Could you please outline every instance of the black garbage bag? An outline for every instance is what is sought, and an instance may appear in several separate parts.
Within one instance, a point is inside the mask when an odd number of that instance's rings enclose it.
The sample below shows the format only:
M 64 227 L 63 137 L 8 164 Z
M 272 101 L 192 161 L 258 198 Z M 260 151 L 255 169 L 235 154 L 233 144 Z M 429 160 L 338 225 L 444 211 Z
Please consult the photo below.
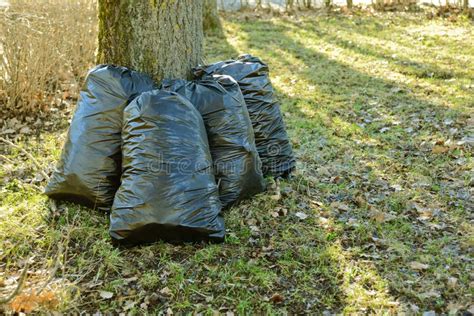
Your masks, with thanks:
M 253 130 L 244 99 L 237 82 L 228 76 L 216 75 L 205 80 L 193 81 L 188 81 L 180 79 L 162 81 L 162 88 L 170 91 L 174 91 L 187 98 L 197 109 L 202 115 L 206 129 L 215 172 L 216 180 L 218 182 L 220 199 L 224 208 L 265 190 L 265 183 L 261 169 L 261 164 L 256 147 Z
M 124 109 L 124 123 L 122 133 L 122 152 L 123 156 L 121 185 L 115 196 L 110 217 L 110 234 L 116 242 L 128 244 L 146 243 L 161 240 L 173 242 L 202 241 L 223 241 L 225 231 L 223 219 L 220 215 L 221 205 L 212 169 L 212 162 L 204 124 L 200 114 L 189 101 L 175 93 L 162 90 L 155 90 L 141 94 Z
M 99 65 L 91 70 L 88 74 L 84 85 L 81 91 L 78 103 L 59 162 L 45 190 L 45 194 L 54 199 L 72 201 L 93 208 L 97 208 L 104 211 L 109 211 L 113 201 L 114 195 L 120 184 L 121 164 L 121 132 L 124 107 L 141 92 L 152 90 L 154 86 L 152 79 L 146 75 L 121 67 L 106 65 Z
M 200 79 L 213 74 L 229 75 L 237 81 L 243 94 L 252 123 L 255 135 L 255 141 L 262 164 L 262 170 L 265 175 L 270 175 L 276 177 L 280 176 L 284 177 L 288 176 L 295 167 L 295 160 L 293 154 L 291 145 L 288 138 L 278 102 L 276 101 L 273 88 L 268 75 L 269 71 L 268 66 L 258 58 L 250 55 L 242 55 L 236 60 L 228 60 L 205 66 L 199 66 L 194 69 L 194 73 L 195 77 Z

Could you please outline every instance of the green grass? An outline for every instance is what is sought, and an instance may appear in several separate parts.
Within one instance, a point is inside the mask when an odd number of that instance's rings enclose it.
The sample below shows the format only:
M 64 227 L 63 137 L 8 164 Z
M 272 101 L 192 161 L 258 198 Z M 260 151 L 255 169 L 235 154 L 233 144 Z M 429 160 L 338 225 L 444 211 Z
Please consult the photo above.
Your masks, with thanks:
M 30 271 L 24 291 L 46 284 L 50 271 L 56 272 L 47 287 L 54 289 L 60 299 L 59 310 L 74 312 L 89 311 L 141 313 L 159 311 L 215 313 L 233 311 L 239 314 L 266 313 L 270 314 L 335 312 L 340 313 L 419 313 L 432 310 L 444 314 L 469 309 L 472 301 L 472 252 L 473 168 L 472 147 L 457 143 L 472 133 L 474 97 L 474 26 L 468 22 L 449 23 L 443 20 L 426 20 L 422 15 L 390 14 L 379 16 L 357 15 L 316 16 L 271 18 L 239 15 L 225 16 L 225 37 L 211 36 L 206 38 L 207 61 L 212 62 L 245 53 L 257 55 L 270 65 L 272 80 L 282 104 L 286 122 L 298 160 L 298 170 L 293 180 L 280 183 L 283 197 L 275 201 L 271 193 L 260 195 L 225 213 L 228 236 L 223 245 L 172 245 L 161 243 L 128 249 L 113 248 L 107 234 L 107 217 L 72 204 L 58 204 L 55 208 L 40 192 L 46 182 L 34 180 L 39 170 L 19 150 L 3 146 L 2 153 L 7 159 L 0 168 L 2 177 L 0 219 L 0 285 L 0 292 L 5 296 L 11 289 L 9 278 L 19 275 L 25 259 L 30 258 Z M 57 132 L 42 132 L 38 137 L 20 137 L 17 143 L 33 155 L 49 171 L 58 157 L 67 127 L 65 118 Z M 436 143 L 447 148 L 447 152 L 435 154 L 432 150 Z M 113 292 L 113 298 L 101 298 L 101 291 Z M 303 211 L 308 217 L 302 221 L 296 214 Z

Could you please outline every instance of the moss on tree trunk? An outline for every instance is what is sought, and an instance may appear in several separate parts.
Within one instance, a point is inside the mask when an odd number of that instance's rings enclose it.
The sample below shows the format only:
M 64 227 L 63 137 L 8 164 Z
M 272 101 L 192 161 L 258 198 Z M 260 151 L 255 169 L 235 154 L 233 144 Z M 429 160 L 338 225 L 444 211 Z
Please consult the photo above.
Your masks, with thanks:
M 150 74 L 156 81 L 165 78 L 189 78 L 191 68 L 202 61 L 202 41 L 203 37 L 202 22 L 202 1 L 188 0 L 98 0 L 99 27 L 97 63 L 109 63 L 124 66 Z

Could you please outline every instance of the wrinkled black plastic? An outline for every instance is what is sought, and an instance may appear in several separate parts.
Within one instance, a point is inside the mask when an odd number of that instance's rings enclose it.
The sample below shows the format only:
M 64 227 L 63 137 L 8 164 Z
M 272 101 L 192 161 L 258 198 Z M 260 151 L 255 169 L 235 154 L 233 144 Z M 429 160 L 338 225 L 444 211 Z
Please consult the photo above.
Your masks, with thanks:
M 212 170 L 212 162 L 204 124 L 201 116 L 191 103 L 177 93 L 159 90 L 142 93 L 124 109 L 124 122 L 122 132 L 122 152 L 123 156 L 121 185 L 115 196 L 110 218 L 110 235 L 118 242 L 129 244 L 144 243 L 162 240 L 174 242 L 199 241 L 203 240 L 222 241 L 225 233 L 217 187 Z
M 81 92 L 76 111 L 72 120 L 60 160 L 45 191 L 48 196 L 55 199 L 72 201 L 93 208 L 109 211 L 113 201 L 114 195 L 120 184 L 121 152 L 120 152 L 123 109 L 132 99 L 142 92 L 152 90 L 154 85 L 152 79 L 146 75 L 125 68 L 108 65 L 99 65 L 89 72 Z
M 162 81 L 162 88 L 167 90 L 176 92 L 188 99 L 202 115 L 206 129 L 215 172 L 216 179 L 219 184 L 219 194 L 223 207 L 227 207 L 246 198 L 250 197 L 265 190 L 265 183 L 261 169 L 261 164 L 256 147 L 253 130 L 244 99 L 237 82 L 228 76 L 216 75 L 205 80 L 189 81 L 179 79 Z
M 282 176 L 288 176 L 295 167 L 295 161 L 290 143 L 285 128 L 279 104 L 275 99 L 274 90 L 269 79 L 268 73 L 269 71 L 268 66 L 258 58 L 250 55 L 242 55 L 236 60 L 229 60 L 205 66 L 199 66 L 194 69 L 194 74 L 196 78 L 204 78 L 207 76 L 215 74 L 228 75 L 234 78 L 238 83 L 243 94 L 252 123 L 255 135 L 255 141 L 262 163 L 262 170 L 265 175 L 270 175 L 275 177 Z

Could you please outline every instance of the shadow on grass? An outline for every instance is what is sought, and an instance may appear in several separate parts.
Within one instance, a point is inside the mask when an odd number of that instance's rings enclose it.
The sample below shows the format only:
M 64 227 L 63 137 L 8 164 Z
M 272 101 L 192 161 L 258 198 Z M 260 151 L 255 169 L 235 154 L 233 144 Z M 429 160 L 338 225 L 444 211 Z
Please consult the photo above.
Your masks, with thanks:
M 439 126 L 444 118 L 463 116 L 462 110 L 449 108 L 412 92 L 412 87 L 397 81 L 372 76 L 338 60 L 329 54 L 323 53 L 303 42 L 305 38 L 296 39 L 289 36 L 285 23 L 295 24 L 287 21 L 261 20 L 245 23 L 240 20 L 229 20 L 230 24 L 239 41 L 238 46 L 246 49 L 265 60 L 272 60 L 277 69 L 287 69 L 290 73 L 283 74 L 274 71 L 272 76 L 281 81 L 278 86 L 299 87 L 300 95 L 290 92 L 291 88 L 278 91 L 289 116 L 286 120 L 295 143 L 304 175 L 300 177 L 305 184 L 315 191 L 313 197 L 306 191 L 302 193 L 329 203 L 342 203 L 363 213 L 357 220 L 367 220 L 369 210 L 365 207 L 357 206 L 355 193 L 366 192 L 365 197 L 370 203 L 379 205 L 399 216 L 389 228 L 400 232 L 404 235 L 397 236 L 376 223 L 356 228 L 343 225 L 335 240 L 346 248 L 374 245 L 372 236 L 393 234 L 402 245 L 399 255 L 409 255 L 409 247 L 424 247 L 424 242 L 417 242 L 409 220 L 405 214 L 408 201 L 419 193 L 411 193 L 406 197 L 401 197 L 390 188 L 390 182 L 409 175 L 432 176 L 431 166 L 436 162 L 427 160 L 418 145 L 428 139 L 433 130 L 433 126 Z M 369 263 L 368 274 L 378 281 L 371 285 L 382 292 L 385 288 L 384 284 L 398 296 L 401 291 L 405 291 L 406 297 L 429 308 L 436 308 L 436 302 L 420 298 L 416 290 L 400 290 L 400 278 L 392 278 L 401 265 L 379 259 L 370 259 L 370 256 L 350 262 L 357 269 Z M 401 64 L 399 71 L 420 78 L 432 77 L 424 71 L 435 72 L 434 79 L 444 79 L 460 75 L 455 72 L 447 72 L 437 66 L 418 63 L 396 57 L 393 62 Z M 359 54 L 387 60 L 387 55 L 365 47 L 360 47 L 334 36 L 322 35 L 321 41 Z M 340 294 L 339 302 L 354 303 L 357 298 L 346 289 L 352 285 L 342 278 L 334 290 Z M 331 165 L 336 165 L 343 173 L 330 176 L 331 180 L 326 182 L 314 178 L 321 175 L 316 169 L 330 169 Z M 429 187 L 422 190 L 421 196 L 428 201 L 445 194 Z M 431 123 L 419 127 L 414 135 L 409 131 L 411 121 L 420 119 Z M 349 214 L 336 217 L 330 215 L 335 222 L 343 220 L 356 220 Z M 392 303 L 386 296 L 386 301 L 376 307 L 390 308 Z M 353 306 L 338 305 L 337 310 L 349 311 Z M 340 240 L 348 234 L 358 242 Z M 348 271 L 341 271 L 336 263 L 336 275 L 343 275 Z M 436 132 L 447 133 L 447 128 L 438 128 Z M 368 176 L 373 187 L 367 187 L 368 182 L 363 178 Z M 446 204 L 448 211 L 455 211 L 452 205 Z M 370 142 L 361 144 L 363 138 Z M 325 153 L 317 152 L 324 147 Z M 276 229 L 291 229 L 280 226 Z M 366 255 L 364 250 L 357 254 Z M 298 204 L 295 210 L 302 209 Z
M 272 62 L 269 66 L 291 73 L 271 73 L 276 80 L 280 80 L 278 93 L 287 114 L 286 118 L 300 164 L 300 172 L 293 181 L 281 183 L 284 198 L 275 201 L 269 194 L 260 195 L 230 210 L 226 215 L 228 235 L 225 245 L 188 245 L 178 246 L 162 243 L 123 250 L 113 247 L 108 236 L 106 216 L 70 204 L 60 205 L 58 210 L 70 209 L 45 227 L 38 218 L 39 244 L 59 242 L 64 231 L 70 235 L 64 260 L 63 278 L 81 288 L 81 297 L 70 305 L 77 306 L 76 311 L 122 311 L 130 298 L 136 302 L 130 313 L 143 313 L 140 304 L 148 301 L 147 312 L 163 310 L 198 311 L 205 313 L 236 311 L 240 313 L 321 313 L 326 309 L 336 312 L 381 312 L 394 307 L 389 291 L 411 302 L 421 302 L 417 288 L 405 287 L 397 269 L 406 269 L 403 260 L 415 254 L 425 241 L 418 242 L 419 233 L 412 231 L 403 212 L 412 194 L 385 192 L 389 183 L 409 174 L 404 158 L 420 162 L 421 169 L 410 171 L 430 176 L 429 164 L 417 155 L 417 146 L 431 130 L 422 126 L 418 135 L 412 135 L 404 130 L 414 115 L 429 116 L 433 113 L 433 121 L 440 121 L 446 114 L 446 107 L 417 97 L 407 85 L 371 76 L 316 50 L 289 36 L 284 24 L 267 20 L 248 22 L 231 21 L 224 38 L 221 33 L 206 37 L 206 63 L 221 60 L 249 52 Z M 390 230 L 368 218 L 369 208 L 356 204 L 359 193 L 370 203 L 403 216 L 390 223 Z M 393 239 L 388 257 L 378 257 L 375 240 Z M 326 36 L 325 40 L 336 46 L 352 50 L 347 44 Z M 113 292 L 111 301 L 99 298 L 99 291 Z M 378 58 L 385 58 L 374 51 L 356 50 L 358 54 L 370 54 Z M 426 273 L 413 276 L 415 282 L 434 276 Z M 45 146 L 34 149 L 51 157 L 50 149 Z M 422 192 L 425 199 L 437 193 L 429 188 Z M 436 303 L 422 302 L 424 308 L 432 308 Z M 401 121 L 401 128 L 391 123 L 395 120 Z M 379 131 L 390 126 L 389 134 Z M 295 92 L 283 86 L 299 88 Z M 19 211 L 30 206 L 25 203 Z M 24 245 L 29 237 L 24 235 Z M 258 38 L 253 32 L 261 32 Z M 45 212 L 46 204 L 40 207 Z
M 331 43 L 345 49 L 349 49 L 355 53 L 381 60 L 389 61 L 392 67 L 397 71 L 403 74 L 411 75 L 417 78 L 428 78 L 445 79 L 458 78 L 473 79 L 472 74 L 453 70 L 452 67 L 441 66 L 435 62 L 429 61 L 425 58 L 424 62 L 419 62 L 398 56 L 406 51 L 415 53 L 418 53 L 417 49 L 393 40 L 398 38 L 395 32 L 403 33 L 407 31 L 400 27 L 395 29 L 391 28 L 392 38 L 388 37 L 384 34 L 379 33 L 387 29 L 382 25 L 375 29 L 364 29 L 360 25 L 368 22 L 364 18 L 349 19 L 343 16 L 338 16 L 338 25 L 331 25 L 337 29 L 328 30 L 323 28 L 319 28 L 320 25 L 306 21 L 302 23 L 291 20 L 284 21 L 295 29 L 299 29 L 303 28 L 306 33 L 310 33 L 311 37 L 318 37 L 328 43 Z M 429 45 L 429 40 L 422 37 L 410 45 Z M 460 52 L 464 52 L 460 47 L 468 48 L 469 46 L 459 42 Z M 363 37 L 365 41 L 361 41 L 357 36 L 354 40 L 354 35 Z M 452 44 L 457 41 L 453 40 L 444 45 Z
M 356 124 L 361 123 L 363 118 L 360 112 L 369 110 L 374 107 L 391 118 L 398 118 L 403 119 L 400 114 L 408 116 L 421 110 L 430 110 L 431 113 L 420 113 L 429 115 L 434 114 L 436 119 L 440 120 L 447 114 L 459 115 L 461 111 L 453 110 L 451 114 L 448 107 L 422 99 L 414 94 L 410 86 L 394 81 L 377 78 L 357 70 L 311 48 L 285 34 L 285 27 L 268 21 L 256 21 L 249 25 L 244 23 L 239 24 L 240 30 L 247 35 L 243 37 L 246 46 L 260 56 L 270 55 L 285 67 L 289 68 L 297 82 L 286 83 L 293 86 L 304 84 L 314 87 L 317 98 L 302 97 L 297 95 L 283 96 L 291 103 L 294 98 L 302 100 L 314 110 L 329 109 L 348 124 Z M 253 31 L 262 31 L 267 33 L 268 41 L 260 42 L 251 40 Z M 369 129 L 370 136 L 378 138 L 388 144 L 398 140 L 386 140 L 384 133 L 370 133 L 370 124 L 366 124 L 365 129 Z M 360 48 L 359 53 L 385 58 L 385 55 Z M 323 35 L 322 39 L 340 45 L 345 48 L 344 42 L 336 41 L 331 37 L 327 38 Z M 414 64 L 414 62 L 401 60 L 405 64 Z M 296 108 L 289 108 L 290 114 Z M 298 82 L 298 78 L 303 78 L 302 83 Z M 300 111 L 301 116 L 309 115 Z M 351 45 L 348 49 L 354 49 L 355 45 Z M 301 87 L 302 91 L 307 91 L 306 87 Z M 284 51 L 287 55 L 279 54 Z M 375 100 L 375 104 L 368 104 Z M 407 133 L 404 137 L 411 137 Z M 419 67 L 424 67 L 421 63 Z

